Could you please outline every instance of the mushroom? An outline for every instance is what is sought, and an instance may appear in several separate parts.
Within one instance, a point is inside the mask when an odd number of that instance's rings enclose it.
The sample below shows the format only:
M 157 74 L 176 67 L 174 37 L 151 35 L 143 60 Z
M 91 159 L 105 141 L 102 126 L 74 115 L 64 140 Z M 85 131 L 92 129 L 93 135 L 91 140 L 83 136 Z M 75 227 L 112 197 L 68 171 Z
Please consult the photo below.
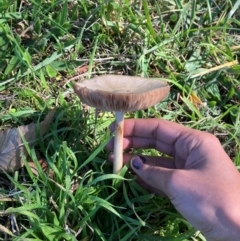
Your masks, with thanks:
M 115 111 L 116 115 L 116 129 L 114 141 L 114 150 L 113 173 L 118 174 L 122 168 L 123 162 L 123 134 L 124 116 L 124 112 L 142 110 L 154 105 L 162 100 L 168 95 L 170 88 L 167 82 L 158 79 L 116 75 L 105 75 L 75 83 L 73 87 L 75 92 L 79 97 L 83 103 L 101 110 L 110 111 Z

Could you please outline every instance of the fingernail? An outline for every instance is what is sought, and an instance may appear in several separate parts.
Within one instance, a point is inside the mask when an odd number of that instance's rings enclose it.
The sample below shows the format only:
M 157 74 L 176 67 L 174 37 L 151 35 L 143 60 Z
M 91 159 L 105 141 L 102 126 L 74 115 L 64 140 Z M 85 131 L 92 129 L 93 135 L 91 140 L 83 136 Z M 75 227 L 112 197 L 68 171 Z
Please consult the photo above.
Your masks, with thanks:
M 134 168 L 139 169 L 143 166 L 146 161 L 145 157 L 141 156 L 134 156 L 132 159 L 132 164 Z

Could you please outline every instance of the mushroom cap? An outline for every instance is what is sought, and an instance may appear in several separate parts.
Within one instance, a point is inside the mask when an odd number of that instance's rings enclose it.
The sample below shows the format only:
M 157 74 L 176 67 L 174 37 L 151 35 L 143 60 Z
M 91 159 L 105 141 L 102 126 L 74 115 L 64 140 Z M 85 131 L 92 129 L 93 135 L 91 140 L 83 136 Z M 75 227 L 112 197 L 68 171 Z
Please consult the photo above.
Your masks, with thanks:
M 103 75 L 87 80 L 81 82 L 75 83 L 73 87 L 76 94 L 78 95 L 82 102 L 88 105 L 102 110 L 111 111 L 133 111 L 145 109 L 149 107 L 154 105 L 162 100 L 168 95 L 170 88 L 166 81 L 161 80 L 152 78 L 146 78 L 129 76 L 115 75 Z

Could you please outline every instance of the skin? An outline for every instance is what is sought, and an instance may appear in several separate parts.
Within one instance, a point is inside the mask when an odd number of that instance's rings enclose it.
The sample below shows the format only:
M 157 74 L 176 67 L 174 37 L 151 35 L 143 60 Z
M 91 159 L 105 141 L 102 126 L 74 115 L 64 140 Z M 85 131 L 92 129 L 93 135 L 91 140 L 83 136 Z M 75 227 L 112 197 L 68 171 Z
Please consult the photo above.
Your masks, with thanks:
M 125 152 L 123 156 L 124 164 L 131 159 L 131 166 L 134 172 L 138 175 L 140 184 L 149 191 L 160 195 L 167 196 L 175 207 L 194 227 L 202 232 L 208 241 L 216 241 L 229 240 L 234 241 L 240 240 L 240 175 L 233 163 L 221 146 L 217 138 L 211 134 L 191 129 L 175 123 L 158 119 L 127 119 L 124 125 L 124 133 L 123 148 L 126 150 L 130 148 L 153 148 L 169 156 L 169 158 L 156 156 L 132 156 Z M 107 146 L 109 150 L 113 150 L 113 140 Z M 110 127 L 111 131 L 114 131 L 114 122 Z

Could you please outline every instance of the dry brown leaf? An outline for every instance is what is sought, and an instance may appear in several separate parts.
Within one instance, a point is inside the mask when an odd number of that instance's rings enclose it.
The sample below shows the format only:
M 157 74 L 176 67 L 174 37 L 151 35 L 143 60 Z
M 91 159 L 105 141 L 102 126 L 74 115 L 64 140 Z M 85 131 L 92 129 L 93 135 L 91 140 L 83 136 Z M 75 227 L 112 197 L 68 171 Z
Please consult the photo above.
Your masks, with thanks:
M 47 162 L 44 158 L 38 157 L 38 161 L 43 171 L 44 172 L 51 178 L 53 178 L 54 173 L 52 169 L 50 169 L 48 170 L 49 167 Z M 36 166 L 34 162 L 32 161 L 28 162 L 28 163 L 34 175 L 38 176 L 39 174 Z
M 198 97 L 196 93 L 192 92 L 189 97 L 190 100 L 197 109 L 201 108 L 204 104 L 203 103 L 199 97 Z
M 80 66 L 76 68 L 77 75 L 78 74 L 82 74 L 88 71 L 89 67 L 89 65 L 82 65 L 84 66 Z
M 35 144 L 38 136 L 37 133 L 37 123 L 32 123 L 25 126 L 21 126 L 17 128 L 7 129 L 1 132 L 0 133 L 0 172 L 6 171 L 7 172 L 11 172 L 17 170 L 23 166 L 23 162 L 21 160 L 23 155 L 27 155 L 27 152 L 23 142 L 23 138 L 27 142 L 30 147 Z M 48 129 L 51 122 L 55 113 L 55 109 L 50 111 L 43 121 L 39 125 L 39 133 L 40 137 L 44 135 Z

